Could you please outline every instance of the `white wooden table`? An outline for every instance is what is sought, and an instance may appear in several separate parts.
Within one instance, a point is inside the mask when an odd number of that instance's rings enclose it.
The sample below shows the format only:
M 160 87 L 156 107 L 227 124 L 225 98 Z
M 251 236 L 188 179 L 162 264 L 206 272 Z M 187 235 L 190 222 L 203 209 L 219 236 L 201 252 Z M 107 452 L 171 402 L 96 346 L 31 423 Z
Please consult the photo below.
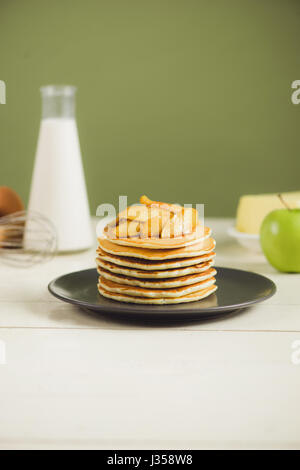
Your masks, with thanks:
M 117 321 L 103 316 L 87 312 L 57 300 L 48 293 L 47 284 L 53 278 L 61 274 L 94 266 L 94 249 L 83 253 L 60 256 L 46 264 L 25 270 L 0 265 L 0 344 L 6 348 L 6 364 L 0 365 L 0 448 L 50 448 L 162 449 L 241 448 L 300 448 L 300 366 L 294 365 L 291 360 L 293 342 L 300 339 L 300 275 L 280 274 L 267 264 L 263 256 L 249 253 L 228 238 L 226 231 L 232 220 L 212 219 L 207 222 L 213 229 L 217 244 L 217 265 L 235 267 L 258 272 L 268 276 L 277 283 L 278 293 L 266 302 L 219 320 L 181 324 L 141 324 Z

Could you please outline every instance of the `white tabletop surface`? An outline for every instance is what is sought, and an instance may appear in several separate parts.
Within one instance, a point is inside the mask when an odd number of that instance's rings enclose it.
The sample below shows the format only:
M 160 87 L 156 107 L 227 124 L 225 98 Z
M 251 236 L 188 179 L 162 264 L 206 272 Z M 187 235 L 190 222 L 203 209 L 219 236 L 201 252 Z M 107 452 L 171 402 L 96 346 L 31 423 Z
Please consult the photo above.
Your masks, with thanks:
M 262 255 L 249 252 L 227 236 L 226 229 L 233 221 L 222 219 L 207 220 L 217 241 L 217 265 L 240 268 L 264 274 L 276 282 L 278 292 L 270 300 L 221 319 L 202 322 L 143 324 L 117 321 L 101 315 L 90 313 L 62 302 L 51 296 L 47 289 L 48 282 L 58 275 L 94 266 L 95 249 L 81 253 L 58 256 L 48 263 L 24 270 L 0 265 L 0 345 L 5 346 L 6 362 L 0 366 L 0 449 L 94 448 L 115 449 L 300 448 L 300 365 L 294 365 L 291 359 L 293 342 L 300 339 L 300 275 L 280 274 L 268 265 Z

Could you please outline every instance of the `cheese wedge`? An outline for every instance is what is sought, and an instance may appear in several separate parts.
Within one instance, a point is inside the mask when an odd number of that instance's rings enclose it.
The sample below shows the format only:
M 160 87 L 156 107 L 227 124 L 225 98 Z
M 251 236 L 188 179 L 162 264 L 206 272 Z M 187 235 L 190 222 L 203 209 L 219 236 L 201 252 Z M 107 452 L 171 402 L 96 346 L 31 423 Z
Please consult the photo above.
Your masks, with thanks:
M 259 234 L 261 223 L 267 214 L 274 210 L 284 208 L 284 207 L 277 194 L 264 194 L 260 195 L 245 195 L 240 198 L 237 210 L 236 229 L 241 232 L 252 234 Z M 284 200 L 285 200 L 289 207 L 294 208 L 300 207 L 300 191 L 296 192 L 291 192 L 281 193 Z

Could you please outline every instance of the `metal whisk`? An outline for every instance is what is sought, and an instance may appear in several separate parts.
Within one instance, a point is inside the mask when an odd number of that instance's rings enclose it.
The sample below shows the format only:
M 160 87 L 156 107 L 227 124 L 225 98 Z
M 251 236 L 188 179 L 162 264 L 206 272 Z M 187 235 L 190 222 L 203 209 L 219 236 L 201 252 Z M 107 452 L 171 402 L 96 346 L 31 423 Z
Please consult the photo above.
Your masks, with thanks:
M 44 262 L 52 258 L 56 252 L 57 248 L 57 236 L 55 228 L 51 222 L 41 214 L 32 211 L 28 212 L 24 211 L 20 211 L 6 216 L 0 217 L 0 262 L 20 267 L 27 267 L 39 263 Z

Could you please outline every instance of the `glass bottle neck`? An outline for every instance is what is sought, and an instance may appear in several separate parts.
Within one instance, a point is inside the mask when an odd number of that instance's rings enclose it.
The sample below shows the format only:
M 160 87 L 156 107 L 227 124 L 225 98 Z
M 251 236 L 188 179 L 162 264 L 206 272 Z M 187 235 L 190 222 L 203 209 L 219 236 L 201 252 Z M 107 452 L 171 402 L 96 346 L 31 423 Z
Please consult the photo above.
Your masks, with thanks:
M 50 85 L 41 87 L 42 103 L 42 119 L 51 118 L 75 118 L 75 97 L 76 87 L 70 86 L 60 86 Z

